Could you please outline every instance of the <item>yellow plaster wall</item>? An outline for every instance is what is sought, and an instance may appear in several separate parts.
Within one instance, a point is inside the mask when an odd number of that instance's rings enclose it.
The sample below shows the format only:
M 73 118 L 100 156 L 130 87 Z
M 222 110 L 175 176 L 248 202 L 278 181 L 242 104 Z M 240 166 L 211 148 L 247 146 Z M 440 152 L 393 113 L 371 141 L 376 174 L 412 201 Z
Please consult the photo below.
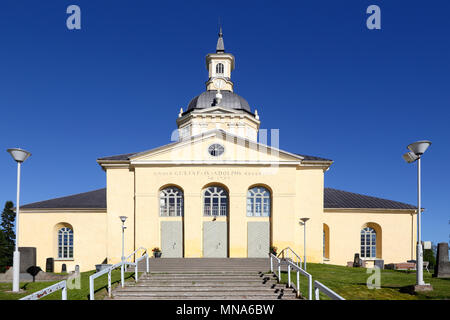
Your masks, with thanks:
M 106 212 L 73 212 L 68 211 L 42 212 L 22 210 L 19 216 L 19 247 L 37 247 L 37 264 L 41 269 L 45 271 L 47 258 L 52 257 L 55 259 L 55 272 L 61 272 L 62 263 L 65 263 L 68 271 L 74 271 L 75 265 L 79 265 L 81 271 L 86 271 L 95 269 L 95 264 L 102 263 L 107 256 L 106 227 Z M 73 227 L 74 235 L 74 257 L 70 260 L 57 260 L 57 230 L 56 226 L 61 223 L 65 223 L 69 224 Z
M 135 249 L 134 228 L 135 230 L 134 197 L 134 171 L 127 168 L 109 168 L 106 173 L 107 181 L 107 213 L 108 245 L 108 263 L 116 263 L 120 262 L 122 253 L 122 231 L 121 227 L 122 223 L 119 216 L 128 216 L 125 224 L 126 228 L 125 233 L 125 248 L 124 252 L 125 256 L 131 254 Z M 140 246 L 139 244 L 136 249 Z
M 304 175 L 301 171 L 297 176 L 295 167 L 280 167 L 275 175 L 262 172 L 258 166 L 237 166 L 232 167 L 215 165 L 201 166 L 173 166 L 144 167 L 135 167 L 136 177 L 136 218 L 138 222 L 136 232 L 136 243 L 150 248 L 156 246 L 160 247 L 160 220 L 180 219 L 171 217 L 159 218 L 159 208 L 158 195 L 161 188 L 170 185 L 175 185 L 183 190 L 185 211 L 184 222 L 184 244 L 186 257 L 202 257 L 202 231 L 203 221 L 211 221 L 212 217 L 203 217 L 203 191 L 205 187 L 214 184 L 222 185 L 229 190 L 230 205 L 229 224 L 229 251 L 231 257 L 247 257 L 247 221 L 254 221 L 269 220 L 269 218 L 246 216 L 246 196 L 248 188 L 255 185 L 268 186 L 272 191 L 272 243 L 280 247 L 284 246 L 299 247 L 299 243 L 295 243 L 294 233 L 298 231 L 298 226 L 295 222 L 296 183 L 292 183 L 292 179 L 321 179 L 321 174 Z M 305 204 L 302 209 L 315 214 L 320 213 L 321 207 L 312 210 L 310 204 Z M 310 181 L 309 183 L 305 181 L 304 186 L 323 184 Z M 313 205 L 320 202 L 321 193 L 319 192 L 317 201 L 311 201 Z
M 342 265 L 346 265 L 347 261 L 353 261 L 354 253 L 360 253 L 360 232 L 364 224 L 372 222 L 378 224 L 382 230 L 382 245 L 380 258 L 384 260 L 385 264 L 389 263 L 404 262 L 415 258 L 416 226 L 416 215 L 409 213 L 400 213 L 387 210 L 384 212 L 369 212 L 362 210 L 358 212 L 346 212 L 336 211 L 328 212 L 324 212 L 324 222 L 329 226 L 330 234 L 330 260 L 326 263 Z M 320 234 L 322 238 L 322 231 Z

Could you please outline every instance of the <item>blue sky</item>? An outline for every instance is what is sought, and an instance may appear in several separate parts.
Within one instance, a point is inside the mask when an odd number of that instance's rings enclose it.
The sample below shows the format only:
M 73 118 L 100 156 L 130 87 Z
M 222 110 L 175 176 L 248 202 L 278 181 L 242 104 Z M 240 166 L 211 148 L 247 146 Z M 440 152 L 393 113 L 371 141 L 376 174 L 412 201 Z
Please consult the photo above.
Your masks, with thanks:
M 433 144 L 423 158 L 423 205 L 427 208 L 423 220 L 423 239 L 442 242 L 449 241 L 449 172 L 444 165 L 450 157 L 449 109 L 450 103 L 450 26 L 448 21 L 449 1 L 355 1 L 228 1 L 226 5 L 217 1 L 114 1 L 54 0 L 45 2 L 2 0 L 0 4 L 0 107 L 2 121 L 0 127 L 0 149 L 19 146 L 31 151 L 33 155 L 23 166 L 21 204 L 105 187 L 105 174 L 95 162 L 97 157 L 145 150 L 168 143 L 180 108 L 186 107 L 191 98 L 204 91 L 207 78 L 204 57 L 215 48 L 219 15 L 223 21 L 226 50 L 236 56 L 236 68 L 232 76 L 236 92 L 246 98 L 252 107 L 258 109 L 262 121 L 261 129 L 280 129 L 280 147 L 288 151 L 331 158 L 335 161 L 325 178 L 325 186 L 416 204 L 416 169 L 401 159 L 407 144 L 419 139 L 431 139 Z M 0 155 L 0 204 L 15 199 L 16 166 L 4 150 Z M 82 15 L 82 30 L 70 32 L 66 27 L 66 7 L 72 4 L 80 5 Z M 367 30 L 365 9 L 372 4 L 381 6 L 382 30 Z

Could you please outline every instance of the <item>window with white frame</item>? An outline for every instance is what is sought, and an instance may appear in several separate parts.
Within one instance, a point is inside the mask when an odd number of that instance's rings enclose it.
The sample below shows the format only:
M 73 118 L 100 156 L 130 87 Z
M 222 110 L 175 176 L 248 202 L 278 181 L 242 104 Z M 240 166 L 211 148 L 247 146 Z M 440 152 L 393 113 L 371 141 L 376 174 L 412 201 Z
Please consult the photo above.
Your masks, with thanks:
M 255 187 L 248 190 L 247 195 L 247 216 L 262 216 L 266 217 L 270 216 L 271 198 L 269 190 L 263 187 Z
M 361 257 L 364 258 L 376 258 L 376 239 L 377 235 L 375 230 L 372 228 L 368 227 L 361 229 Z
M 73 257 L 73 231 L 72 229 L 67 227 L 63 227 L 58 230 L 58 258 L 61 259 L 72 259 Z
M 228 194 L 226 190 L 220 187 L 216 186 L 212 186 L 205 189 L 204 194 L 204 216 L 227 216 L 228 212 Z
M 183 192 L 179 189 L 175 187 L 169 187 L 160 191 L 160 216 L 183 216 Z

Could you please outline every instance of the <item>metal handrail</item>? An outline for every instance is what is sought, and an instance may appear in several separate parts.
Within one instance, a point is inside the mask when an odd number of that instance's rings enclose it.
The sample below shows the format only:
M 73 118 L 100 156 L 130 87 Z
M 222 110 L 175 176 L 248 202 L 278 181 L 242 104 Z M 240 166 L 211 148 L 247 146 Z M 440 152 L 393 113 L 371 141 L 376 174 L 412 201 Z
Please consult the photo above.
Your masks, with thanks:
M 269 253 L 270 262 L 271 268 L 271 272 L 275 274 L 277 276 L 278 282 L 278 284 L 281 280 L 281 260 L 273 254 L 271 253 Z M 278 265 L 278 276 L 275 271 L 274 273 L 273 264 L 273 259 L 275 259 L 277 261 Z
M 333 300 L 345 300 L 344 298 L 333 291 L 318 281 L 317 280 L 315 281 L 314 282 L 315 296 L 315 300 L 320 300 L 320 291 L 326 295 Z
M 90 295 L 89 293 L 90 300 L 95 300 L 94 293 L 95 295 L 94 288 L 94 280 L 99 277 L 107 273 L 108 273 L 108 294 L 111 298 L 111 271 L 119 267 L 121 268 L 121 286 L 124 287 L 124 281 L 125 283 L 124 275 L 126 266 L 135 266 L 135 282 L 138 282 L 138 262 L 146 258 L 146 273 L 149 273 L 149 256 L 146 248 L 140 247 L 133 252 L 133 253 L 128 256 L 122 261 L 96 273 L 95 273 L 89 277 Z M 135 262 L 128 262 L 127 260 L 134 255 L 141 249 L 145 252 L 142 256 L 135 260 Z
M 289 247 L 285 247 L 278 255 L 278 257 L 282 256 L 283 259 L 290 259 L 293 261 L 291 257 L 290 258 L 290 253 L 291 253 L 295 256 L 296 260 L 296 265 L 300 267 L 302 263 L 302 261 L 301 257 L 297 255 L 293 249 Z
M 62 290 L 62 300 L 67 300 L 67 282 L 68 281 L 64 280 L 45 288 L 41 290 L 26 296 L 18 300 L 37 300 L 43 297 L 55 292 L 59 290 Z
M 308 299 L 313 301 L 312 296 L 312 290 L 313 286 L 312 279 L 312 275 L 307 272 L 297 265 L 291 261 L 287 261 L 288 267 L 288 287 L 291 287 L 295 289 L 298 297 L 299 296 L 301 291 L 300 290 L 300 273 L 308 278 Z M 297 284 L 293 284 L 291 281 L 291 268 L 292 268 L 297 272 L 296 283 Z

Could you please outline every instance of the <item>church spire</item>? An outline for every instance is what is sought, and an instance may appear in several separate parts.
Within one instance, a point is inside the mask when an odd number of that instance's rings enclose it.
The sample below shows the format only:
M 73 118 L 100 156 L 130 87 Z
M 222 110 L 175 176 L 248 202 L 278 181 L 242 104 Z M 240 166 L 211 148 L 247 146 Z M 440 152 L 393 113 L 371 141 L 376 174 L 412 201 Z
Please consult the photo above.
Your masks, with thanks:
M 218 36 L 219 36 L 217 43 L 216 49 L 216 53 L 224 53 L 225 51 L 223 37 L 222 28 L 221 26 L 219 32 Z

